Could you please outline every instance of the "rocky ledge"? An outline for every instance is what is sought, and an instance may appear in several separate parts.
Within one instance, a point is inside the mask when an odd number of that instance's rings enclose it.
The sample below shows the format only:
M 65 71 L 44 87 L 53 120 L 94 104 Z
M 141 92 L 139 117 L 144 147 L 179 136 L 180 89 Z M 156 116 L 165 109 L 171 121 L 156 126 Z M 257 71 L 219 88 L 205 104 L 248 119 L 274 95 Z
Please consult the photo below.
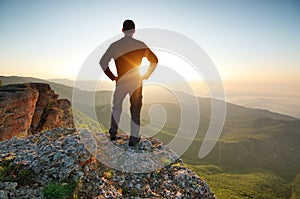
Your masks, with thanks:
M 82 198 L 86 199 L 91 198 L 194 198 L 216 198 L 210 190 L 206 182 L 189 169 L 185 167 L 181 159 L 158 140 L 154 138 L 143 138 L 137 148 L 132 148 L 128 147 L 128 134 L 121 134 L 121 139 L 111 143 L 117 148 L 121 148 L 131 153 L 145 153 L 145 151 L 155 151 L 157 154 L 162 152 L 169 157 L 177 157 L 177 159 L 161 168 L 150 172 L 142 173 L 132 173 L 109 167 L 102 163 L 98 158 L 93 155 L 93 151 L 87 150 L 83 140 L 87 138 L 88 131 L 65 128 L 59 128 L 50 130 L 21 139 L 14 138 L 0 143 L 0 198 Z M 67 186 L 72 183 L 75 184 L 68 195 L 59 195 L 54 185 Z M 110 142 L 105 133 L 97 133 L 97 143 L 101 146 Z M 111 159 L 116 158 L 112 154 Z M 57 194 L 52 197 L 51 194 Z
M 71 110 L 71 103 L 65 99 L 58 99 L 58 95 L 52 90 L 48 84 L 38 83 L 27 83 L 25 84 L 15 84 L 3 86 L 0 87 L 0 141 L 8 140 L 16 136 L 24 136 L 41 132 L 50 129 L 61 127 L 68 127 L 73 128 L 74 126 L 73 116 Z

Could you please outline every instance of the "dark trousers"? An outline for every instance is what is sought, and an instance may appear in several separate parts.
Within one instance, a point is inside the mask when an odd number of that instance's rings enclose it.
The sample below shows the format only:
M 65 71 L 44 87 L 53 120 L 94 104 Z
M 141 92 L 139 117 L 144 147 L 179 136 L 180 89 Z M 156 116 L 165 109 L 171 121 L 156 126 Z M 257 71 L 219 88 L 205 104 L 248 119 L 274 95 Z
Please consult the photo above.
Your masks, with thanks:
M 111 126 L 109 132 L 112 134 L 116 134 L 118 131 L 118 126 L 120 121 L 120 117 L 122 112 L 122 106 L 124 99 L 129 93 L 130 97 L 130 110 L 131 116 L 130 129 L 131 136 L 139 138 L 140 124 L 140 115 L 142 104 L 142 84 L 140 79 L 138 79 L 137 82 L 131 81 L 130 84 L 134 83 L 134 86 L 128 86 L 125 81 L 120 82 L 122 81 L 117 82 L 116 87 L 116 89 L 113 96 L 113 103 L 111 121 Z

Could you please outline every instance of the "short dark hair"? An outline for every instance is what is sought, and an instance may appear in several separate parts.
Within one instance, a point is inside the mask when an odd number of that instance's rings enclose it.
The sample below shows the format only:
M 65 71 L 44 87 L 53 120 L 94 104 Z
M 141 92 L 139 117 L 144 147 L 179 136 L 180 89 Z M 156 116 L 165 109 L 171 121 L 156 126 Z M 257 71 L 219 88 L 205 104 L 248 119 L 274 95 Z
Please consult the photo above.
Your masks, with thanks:
M 123 31 L 125 31 L 135 29 L 135 25 L 133 21 L 129 19 L 128 19 L 124 21 L 123 24 Z

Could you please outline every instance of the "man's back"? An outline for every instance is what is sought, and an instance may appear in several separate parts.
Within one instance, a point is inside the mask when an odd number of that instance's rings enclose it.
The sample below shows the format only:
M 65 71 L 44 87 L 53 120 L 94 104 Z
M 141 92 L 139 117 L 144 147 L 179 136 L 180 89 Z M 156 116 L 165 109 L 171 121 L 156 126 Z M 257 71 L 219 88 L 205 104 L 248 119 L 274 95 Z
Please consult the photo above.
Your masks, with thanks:
M 157 58 L 151 50 L 142 42 L 131 37 L 127 36 L 126 36 L 111 44 L 110 46 L 102 58 L 100 62 L 101 66 L 102 66 L 108 65 L 108 62 L 112 59 L 114 59 L 117 70 L 118 76 L 121 77 L 126 73 L 131 70 L 139 66 L 140 66 L 143 57 L 147 57 L 147 59 L 151 62 L 157 63 Z

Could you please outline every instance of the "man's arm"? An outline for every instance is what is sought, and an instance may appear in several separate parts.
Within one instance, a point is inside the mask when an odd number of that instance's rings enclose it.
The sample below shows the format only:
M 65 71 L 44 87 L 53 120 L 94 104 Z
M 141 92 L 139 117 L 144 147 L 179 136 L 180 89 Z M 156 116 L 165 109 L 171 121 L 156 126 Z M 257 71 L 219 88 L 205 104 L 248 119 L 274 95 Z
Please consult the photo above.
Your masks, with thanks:
M 104 54 L 100 60 L 100 62 L 99 63 L 105 74 L 113 81 L 117 79 L 117 77 L 113 74 L 109 68 L 109 63 L 112 58 L 111 45 Z
M 157 65 L 158 61 L 158 60 L 155 54 L 148 48 L 146 49 L 146 53 L 145 55 L 150 63 L 150 65 L 147 71 L 143 76 L 142 78 L 144 79 L 148 79 L 151 75 L 155 69 Z
M 157 65 L 157 63 L 150 63 L 150 65 L 147 71 L 142 77 L 142 79 L 146 79 L 147 80 L 151 75 L 155 69 Z

